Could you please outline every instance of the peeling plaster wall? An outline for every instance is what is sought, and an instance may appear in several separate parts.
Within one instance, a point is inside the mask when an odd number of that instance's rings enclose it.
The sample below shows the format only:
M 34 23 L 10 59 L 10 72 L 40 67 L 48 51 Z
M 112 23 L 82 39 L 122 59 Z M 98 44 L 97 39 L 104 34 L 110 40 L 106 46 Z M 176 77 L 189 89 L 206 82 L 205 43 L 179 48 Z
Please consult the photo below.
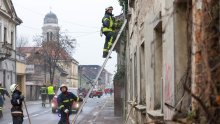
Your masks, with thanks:
M 127 84 L 128 101 L 133 101 L 136 99 L 135 92 L 137 92 L 137 104 L 141 103 L 140 102 L 141 96 L 141 92 L 146 92 L 146 111 L 150 111 L 155 110 L 155 103 L 160 101 L 155 96 L 156 93 L 159 93 L 159 89 L 163 89 L 162 99 L 161 100 L 163 103 L 162 107 L 164 114 L 164 119 L 172 119 L 174 112 L 163 105 L 166 103 L 175 106 L 177 100 L 175 94 L 175 90 L 176 86 L 175 82 L 177 82 L 183 74 L 183 70 L 186 66 L 181 67 L 177 63 L 182 61 L 178 59 L 186 59 L 187 52 L 185 47 L 179 50 L 185 51 L 182 57 L 178 52 L 177 56 L 175 53 L 175 49 L 181 48 L 181 45 L 187 46 L 187 44 L 176 44 L 174 42 L 181 43 L 181 39 L 180 34 L 176 33 L 175 35 L 176 30 L 178 30 L 178 25 L 181 25 L 183 23 L 175 23 L 175 21 L 179 21 L 180 18 L 174 16 L 174 0 L 135 0 L 135 1 L 132 7 L 129 7 L 129 11 L 131 15 L 129 19 L 128 25 L 128 39 L 126 52 L 127 70 L 127 77 L 128 86 Z M 162 58 L 162 76 L 161 84 L 155 84 L 155 62 L 157 58 L 155 60 L 155 50 L 156 52 L 155 43 L 156 40 L 155 29 L 157 25 L 162 22 Z M 141 81 L 140 76 L 136 76 L 137 80 L 135 80 L 134 62 L 136 61 L 138 63 L 136 68 L 137 70 L 137 75 L 140 75 L 140 50 L 143 43 L 144 43 L 145 59 L 145 79 L 146 91 L 141 91 L 141 87 L 140 83 Z M 131 113 L 129 122 L 140 123 L 144 123 L 147 117 L 142 114 L 139 110 L 134 109 Z M 179 42 L 175 41 L 175 37 L 179 37 L 178 41 Z M 134 54 L 138 55 L 135 59 Z M 133 87 L 137 84 L 137 88 Z M 127 110 L 130 110 L 130 105 Z M 158 77 L 156 77 L 157 81 L 158 83 Z M 184 32 L 185 28 L 181 31 Z M 183 40 L 186 35 L 183 36 Z M 176 79 L 175 76 L 179 76 Z M 156 91 L 155 87 L 158 88 Z M 176 68 L 178 69 L 176 72 Z M 163 85 L 162 83 L 163 79 Z

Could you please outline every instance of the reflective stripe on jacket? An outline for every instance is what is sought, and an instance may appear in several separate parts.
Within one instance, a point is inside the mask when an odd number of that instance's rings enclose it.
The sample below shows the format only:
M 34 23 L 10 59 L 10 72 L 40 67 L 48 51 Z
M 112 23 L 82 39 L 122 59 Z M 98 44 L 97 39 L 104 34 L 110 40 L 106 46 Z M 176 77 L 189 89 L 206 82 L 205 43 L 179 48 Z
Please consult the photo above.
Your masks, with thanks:
M 59 109 L 61 110 L 70 109 L 72 107 L 72 103 L 75 101 L 78 101 L 78 97 L 73 94 L 74 93 L 68 92 L 66 94 L 62 93 L 58 96 L 57 100 Z
M 0 95 L 4 95 L 4 88 L 2 87 L 0 87 Z
M 45 87 L 41 87 L 40 92 L 42 94 L 47 94 L 47 88 Z
M 113 19 L 112 15 L 111 15 L 107 13 L 106 13 L 102 20 L 103 25 L 102 30 L 102 32 L 108 32 L 113 31 L 114 20 Z

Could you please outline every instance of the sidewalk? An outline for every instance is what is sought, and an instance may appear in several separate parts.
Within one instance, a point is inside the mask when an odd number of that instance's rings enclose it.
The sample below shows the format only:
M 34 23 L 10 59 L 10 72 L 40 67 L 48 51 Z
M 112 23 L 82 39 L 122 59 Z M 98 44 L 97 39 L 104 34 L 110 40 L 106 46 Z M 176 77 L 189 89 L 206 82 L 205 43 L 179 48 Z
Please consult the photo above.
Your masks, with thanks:
M 94 124 L 123 124 L 123 122 L 122 117 L 120 117 L 114 116 L 114 97 L 112 96 L 110 97 L 109 97 L 104 105 L 101 109 L 99 113 L 96 117 L 94 121 Z

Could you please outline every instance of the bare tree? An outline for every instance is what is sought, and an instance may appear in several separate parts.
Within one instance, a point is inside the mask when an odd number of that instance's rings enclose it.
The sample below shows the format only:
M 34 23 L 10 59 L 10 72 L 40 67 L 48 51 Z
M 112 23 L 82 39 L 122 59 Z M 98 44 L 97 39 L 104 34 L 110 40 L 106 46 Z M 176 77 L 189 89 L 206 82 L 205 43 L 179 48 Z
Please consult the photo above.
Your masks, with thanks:
M 28 46 L 29 43 L 28 38 L 24 36 L 21 36 L 17 39 L 16 44 L 17 49 L 18 47 L 18 52 L 20 52 L 20 50 L 23 46 L 24 47 Z
M 53 38 L 49 39 L 44 39 L 44 38 L 40 36 L 36 36 L 34 39 L 35 42 L 37 47 L 40 47 L 40 52 L 37 54 L 40 54 L 44 60 L 45 63 L 47 68 L 48 68 L 47 71 L 49 71 L 50 77 L 50 81 L 51 85 L 53 83 L 56 69 L 61 68 L 62 68 L 62 64 L 59 63 L 61 62 L 65 62 L 65 60 L 68 60 L 72 58 L 71 55 L 72 52 L 75 48 L 76 44 L 76 40 L 65 34 L 59 34 L 57 35 L 53 35 Z

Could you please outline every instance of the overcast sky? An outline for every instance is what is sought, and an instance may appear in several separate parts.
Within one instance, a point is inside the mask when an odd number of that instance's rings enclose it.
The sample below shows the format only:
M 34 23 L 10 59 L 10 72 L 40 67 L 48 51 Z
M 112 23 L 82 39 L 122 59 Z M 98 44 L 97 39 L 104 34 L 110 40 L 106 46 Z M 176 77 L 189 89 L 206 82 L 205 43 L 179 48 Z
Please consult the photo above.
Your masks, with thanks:
M 22 19 L 23 23 L 17 27 L 18 37 L 22 36 L 27 37 L 31 42 L 34 35 L 41 35 L 42 31 L 43 21 L 44 17 L 50 10 L 57 15 L 58 19 L 58 23 L 61 28 L 61 31 L 68 31 L 71 36 L 77 39 L 77 47 L 72 56 L 81 64 L 88 64 L 86 65 L 94 64 L 101 65 L 105 61 L 102 57 L 102 53 L 105 37 L 101 37 L 99 32 L 101 25 L 101 20 L 104 15 L 104 11 L 106 7 L 110 6 L 114 6 L 113 14 L 118 15 L 121 13 L 121 8 L 119 5 L 118 0 L 12 0 L 18 17 Z M 117 57 L 115 51 L 112 56 L 113 58 L 109 60 L 107 64 L 106 69 L 112 73 L 116 72 L 116 65 Z

